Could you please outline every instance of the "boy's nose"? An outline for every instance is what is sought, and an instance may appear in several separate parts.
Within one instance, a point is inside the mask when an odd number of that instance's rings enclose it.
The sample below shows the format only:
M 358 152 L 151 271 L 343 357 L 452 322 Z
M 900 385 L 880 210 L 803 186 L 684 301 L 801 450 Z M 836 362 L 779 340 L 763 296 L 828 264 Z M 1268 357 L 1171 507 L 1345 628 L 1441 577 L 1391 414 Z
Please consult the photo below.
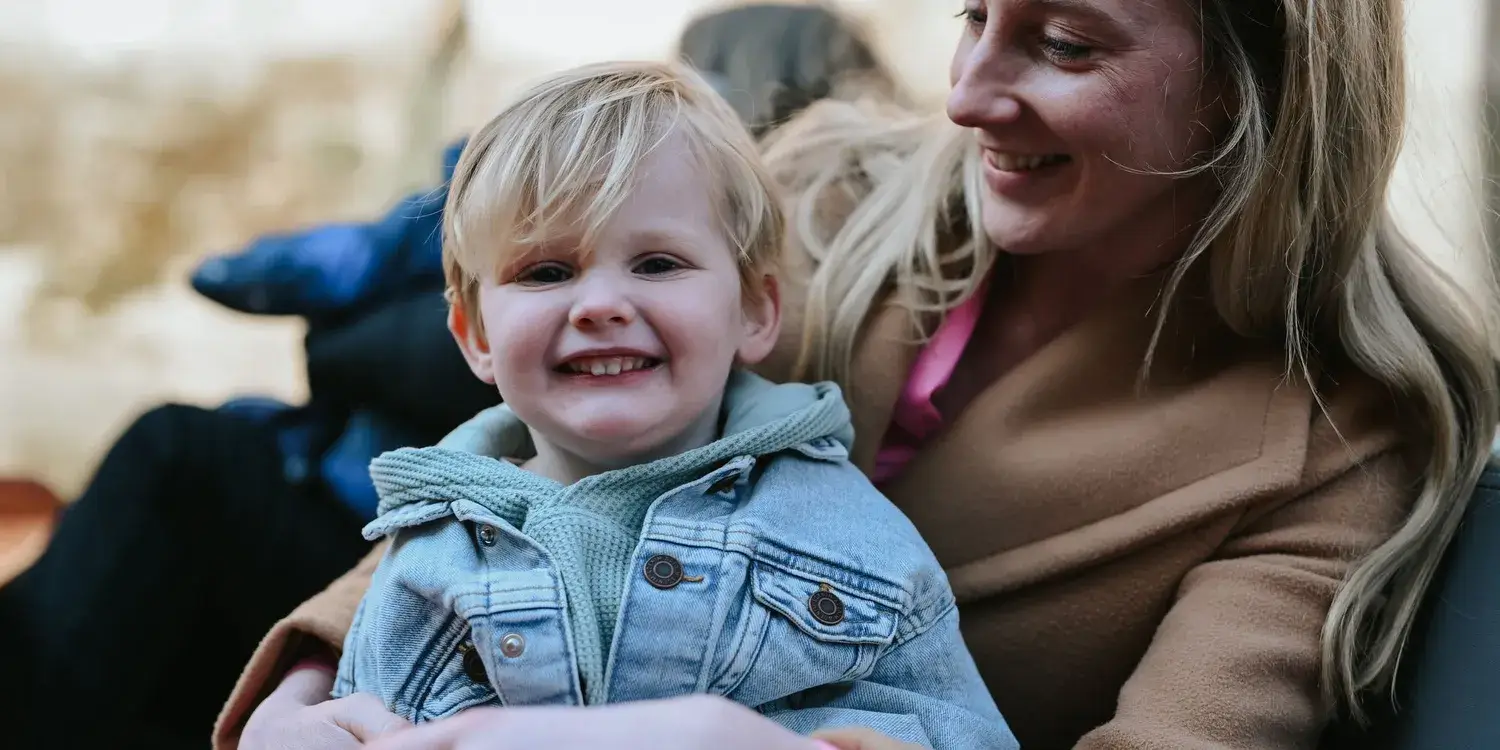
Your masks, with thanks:
M 581 330 L 589 330 L 612 326 L 621 326 L 631 324 L 636 319 L 636 310 L 625 296 L 609 289 L 599 288 L 607 285 L 593 285 L 594 288 L 586 290 L 570 311 L 569 321 L 572 326 Z

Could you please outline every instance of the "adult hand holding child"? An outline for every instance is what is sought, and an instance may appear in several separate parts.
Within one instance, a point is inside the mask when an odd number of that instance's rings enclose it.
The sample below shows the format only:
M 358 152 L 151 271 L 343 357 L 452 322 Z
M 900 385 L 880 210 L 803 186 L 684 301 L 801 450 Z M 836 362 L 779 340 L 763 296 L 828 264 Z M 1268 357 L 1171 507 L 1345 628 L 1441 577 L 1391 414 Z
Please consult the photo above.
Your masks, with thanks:
M 333 672 L 320 668 L 301 668 L 293 671 L 257 708 L 248 720 L 240 742 L 241 750 L 340 750 L 365 747 L 368 743 L 408 726 L 408 722 L 392 713 L 375 696 L 361 693 L 334 700 L 327 699 L 332 687 Z
M 871 744 L 869 734 L 854 732 L 832 732 L 824 739 L 810 739 L 786 730 L 752 710 L 717 696 L 697 695 L 686 697 L 589 708 L 553 707 L 480 708 L 467 711 L 458 716 L 387 735 L 368 746 L 369 750 L 529 750 L 536 747 L 558 750 L 770 750 L 901 750 L 905 745 L 877 735 L 880 744 Z
M 702 695 L 593 708 L 550 707 L 480 708 L 415 728 L 388 711 L 373 695 L 359 693 L 335 700 L 323 700 L 331 688 L 332 674 L 322 670 L 302 669 L 289 676 L 257 709 L 248 721 L 240 746 L 244 750 L 342 750 L 347 747 L 374 750 L 503 750 L 540 747 L 556 748 L 685 750 L 903 750 L 909 746 L 865 729 L 826 731 L 813 740 L 794 734 L 748 709 L 716 696 Z

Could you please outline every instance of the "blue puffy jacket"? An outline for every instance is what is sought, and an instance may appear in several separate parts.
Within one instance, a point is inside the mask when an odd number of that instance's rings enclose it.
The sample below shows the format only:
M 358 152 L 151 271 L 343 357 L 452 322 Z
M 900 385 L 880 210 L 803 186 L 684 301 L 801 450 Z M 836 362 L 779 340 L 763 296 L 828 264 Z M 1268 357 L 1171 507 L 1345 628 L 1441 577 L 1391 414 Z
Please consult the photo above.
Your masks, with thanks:
M 497 394 L 467 374 L 442 322 L 441 220 L 447 189 L 463 142 L 450 146 L 444 153 L 444 187 L 411 195 L 375 222 L 330 224 L 258 238 L 241 251 L 208 259 L 193 272 L 190 284 L 201 294 L 232 309 L 250 314 L 303 316 L 309 323 L 308 351 L 311 400 L 299 407 L 260 397 L 235 399 L 221 408 L 275 425 L 280 439 L 286 477 L 291 483 L 321 482 L 332 495 L 367 520 L 374 518 L 377 499 L 368 471 L 369 461 L 386 450 L 429 443 L 476 410 L 499 400 Z M 408 381 L 419 376 L 447 378 L 441 389 Z M 451 397 L 434 404 L 420 404 L 422 394 L 445 393 Z M 447 355 L 447 367 L 431 368 L 434 356 Z M 401 336 L 388 335 L 392 325 L 404 326 Z M 408 367 L 413 359 L 424 367 Z M 412 345 L 426 348 L 414 354 Z M 382 309 L 404 308 L 391 314 Z

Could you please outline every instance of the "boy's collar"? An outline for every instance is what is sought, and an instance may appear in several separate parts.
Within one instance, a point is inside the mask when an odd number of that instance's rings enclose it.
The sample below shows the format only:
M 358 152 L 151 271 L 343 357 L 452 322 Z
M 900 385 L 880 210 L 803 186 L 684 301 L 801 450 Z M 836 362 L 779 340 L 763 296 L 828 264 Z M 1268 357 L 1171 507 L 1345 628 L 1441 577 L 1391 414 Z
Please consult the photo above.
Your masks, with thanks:
M 729 376 L 721 409 L 720 433 L 718 439 L 780 420 L 803 410 L 825 398 L 843 399 L 836 386 L 828 383 L 813 385 L 797 383 L 776 384 L 746 370 L 736 369 Z M 526 460 L 536 456 L 536 449 L 528 428 L 507 404 L 502 404 L 483 410 L 445 436 L 436 447 L 498 458 Z M 848 427 L 831 436 L 849 448 L 853 441 L 853 427 Z
M 502 403 L 482 411 L 456 428 L 440 441 L 436 447 L 498 458 L 513 459 L 528 459 L 536 455 L 536 450 L 527 427 L 508 405 Z

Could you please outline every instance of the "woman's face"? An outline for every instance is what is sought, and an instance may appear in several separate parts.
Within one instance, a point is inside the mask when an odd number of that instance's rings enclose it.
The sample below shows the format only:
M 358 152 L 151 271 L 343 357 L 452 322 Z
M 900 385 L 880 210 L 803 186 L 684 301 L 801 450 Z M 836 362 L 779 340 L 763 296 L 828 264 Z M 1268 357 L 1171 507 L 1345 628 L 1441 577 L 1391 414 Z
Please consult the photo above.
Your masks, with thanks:
M 1168 252 L 1182 247 L 1169 239 L 1205 216 L 1215 195 L 1205 179 L 1176 179 L 1160 174 L 1187 168 L 1213 146 L 1227 119 L 1217 83 L 1204 76 L 1203 46 L 1194 12 L 1184 0 L 968 0 L 964 8 L 965 30 L 953 60 L 948 114 L 956 124 L 975 129 L 983 156 L 983 226 L 991 241 L 1009 253 L 1026 255 L 1063 251 L 1108 252 L 1134 240 Z

